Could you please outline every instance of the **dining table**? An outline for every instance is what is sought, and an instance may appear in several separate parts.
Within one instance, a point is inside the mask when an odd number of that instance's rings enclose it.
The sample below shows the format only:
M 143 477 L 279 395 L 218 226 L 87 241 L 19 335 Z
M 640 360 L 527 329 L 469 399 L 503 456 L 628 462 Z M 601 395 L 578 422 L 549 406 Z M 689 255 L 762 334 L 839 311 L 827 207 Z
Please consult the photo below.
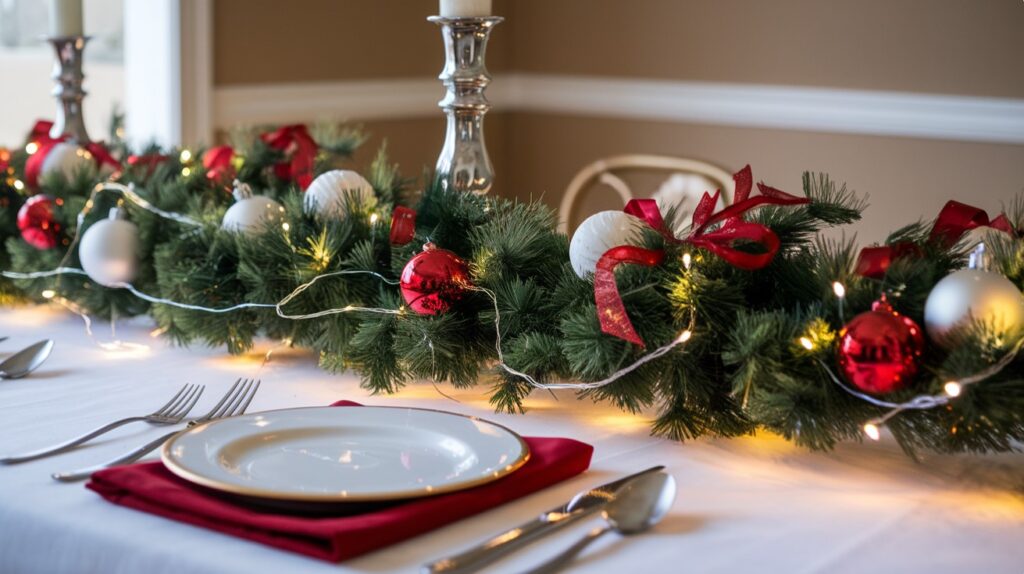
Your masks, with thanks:
M 794 574 L 887 572 L 1024 574 L 1024 454 L 906 455 L 892 439 L 838 444 L 831 452 L 813 452 L 769 433 L 737 438 L 696 438 L 680 442 L 650 434 L 655 409 L 630 414 L 570 391 L 535 390 L 527 400 L 525 414 L 496 413 L 487 398 L 488 380 L 462 390 L 427 381 L 412 382 L 393 394 L 372 394 L 361 387 L 357 373 L 329 373 L 319 368 L 315 354 L 264 338 L 240 356 L 198 344 L 176 347 L 145 317 L 87 324 L 60 306 L 26 306 L 0 310 L 0 358 L 47 337 L 56 342 L 51 357 L 35 373 L 23 379 L 0 381 L 0 456 L 52 445 L 117 418 L 151 412 L 185 383 L 206 385 L 206 395 L 196 410 L 201 411 L 240 377 L 263 381 L 248 412 L 326 405 L 345 399 L 368 405 L 430 408 L 483 418 L 527 436 L 568 437 L 594 446 L 590 470 L 533 494 L 366 555 L 334 564 L 113 504 L 78 483 L 58 483 L 49 475 L 110 459 L 165 432 L 169 429 L 136 422 L 66 454 L 0 467 L 0 573 L 144 573 L 148 574 L 363 573 L 371 574 L 419 572 L 423 564 L 466 549 L 564 502 L 577 492 L 654 465 L 664 465 L 679 487 L 674 504 L 663 520 L 646 533 L 603 536 L 572 563 L 567 572 L 624 573 L 779 573 Z M 550 536 L 490 566 L 486 572 L 521 572 L 558 553 L 603 520 L 599 515 Z

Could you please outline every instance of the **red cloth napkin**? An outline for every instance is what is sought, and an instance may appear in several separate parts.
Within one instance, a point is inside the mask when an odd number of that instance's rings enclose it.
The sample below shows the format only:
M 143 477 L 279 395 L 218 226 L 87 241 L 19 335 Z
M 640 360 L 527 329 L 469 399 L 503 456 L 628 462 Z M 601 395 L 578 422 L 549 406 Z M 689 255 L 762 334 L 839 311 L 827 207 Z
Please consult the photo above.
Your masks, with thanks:
M 525 437 L 532 455 L 523 467 L 508 476 L 491 483 L 463 491 L 418 499 L 356 515 L 317 517 L 296 516 L 258 510 L 218 497 L 175 476 L 160 461 L 112 468 L 95 473 L 86 486 L 114 503 L 321 559 L 335 562 L 352 558 L 432 530 L 447 524 L 490 509 L 555 484 L 583 472 L 589 467 L 593 446 L 574 440 L 563 438 Z M 357 402 L 341 401 L 331 406 L 358 406 Z

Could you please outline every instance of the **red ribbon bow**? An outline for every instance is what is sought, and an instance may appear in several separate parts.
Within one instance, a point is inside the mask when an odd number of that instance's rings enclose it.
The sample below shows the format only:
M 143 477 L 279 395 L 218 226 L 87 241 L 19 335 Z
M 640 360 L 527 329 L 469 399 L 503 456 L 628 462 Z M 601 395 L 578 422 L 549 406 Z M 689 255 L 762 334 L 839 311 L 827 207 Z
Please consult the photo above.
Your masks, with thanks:
M 204 152 L 202 159 L 202 164 L 206 172 L 207 179 L 216 184 L 228 184 L 236 177 L 236 171 L 233 164 L 235 153 L 233 147 L 226 145 L 210 148 Z
M 763 224 L 744 221 L 742 217 L 747 211 L 762 205 L 797 205 L 809 203 L 810 199 L 789 194 L 761 183 L 757 185 L 762 195 L 750 197 L 753 186 L 752 169 L 748 165 L 733 176 L 736 186 L 734 203 L 718 212 L 713 212 L 720 196 L 720 189 L 712 195 L 706 191 L 693 213 L 690 235 L 683 239 L 676 238 L 666 226 L 655 200 L 647 199 L 634 199 L 627 203 L 624 211 L 641 219 L 671 243 L 680 244 L 686 243 L 711 251 L 737 268 L 748 270 L 761 269 L 769 264 L 780 247 L 780 240 L 772 230 Z M 629 246 L 618 246 L 606 252 L 598 262 L 594 280 L 599 319 L 604 333 L 638 344 L 643 344 L 629 320 L 615 282 L 614 270 L 620 262 L 656 266 L 664 260 L 664 252 Z M 764 250 L 760 253 L 752 253 L 738 249 L 733 245 L 740 240 L 760 244 Z M 719 228 L 709 231 L 710 227 L 719 223 Z
M 32 188 L 38 187 L 39 180 L 46 157 L 56 145 L 65 141 L 67 136 L 52 138 L 49 133 L 54 123 L 47 120 L 38 120 L 34 125 L 29 135 L 28 142 L 37 145 L 36 151 L 27 158 L 25 169 L 25 182 Z M 102 142 L 89 142 L 83 146 L 91 155 L 98 169 L 106 165 L 112 167 L 115 171 L 121 168 L 121 164 L 113 157 Z
M 928 241 L 936 243 L 944 247 L 952 247 L 970 230 L 979 227 L 989 227 L 1016 236 L 1016 231 L 1006 215 L 1002 214 L 991 220 L 984 210 L 951 199 L 945 205 L 937 217 L 929 236 Z M 890 245 L 864 248 L 859 255 L 855 270 L 861 276 L 877 279 L 883 277 L 894 260 L 907 256 L 919 256 L 922 252 L 918 245 L 908 242 L 902 242 Z
M 48 120 L 43 120 L 37 120 L 29 134 L 28 139 L 28 143 L 33 143 L 40 144 L 42 141 L 51 139 L 49 134 L 53 126 L 53 122 Z
M 285 161 L 275 164 L 274 168 L 275 174 L 279 179 L 296 182 L 304 192 L 312 183 L 318 146 L 309 133 L 305 125 L 301 124 L 286 125 L 273 132 L 262 134 L 260 139 L 273 149 L 283 151 L 286 157 Z

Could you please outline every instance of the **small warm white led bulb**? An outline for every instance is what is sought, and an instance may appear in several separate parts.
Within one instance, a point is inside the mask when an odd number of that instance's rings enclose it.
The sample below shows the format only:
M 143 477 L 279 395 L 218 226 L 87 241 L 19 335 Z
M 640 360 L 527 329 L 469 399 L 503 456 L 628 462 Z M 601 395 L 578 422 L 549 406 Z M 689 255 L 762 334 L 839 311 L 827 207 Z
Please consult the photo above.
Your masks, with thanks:
M 846 293 L 845 287 L 841 283 L 837 281 L 832 284 L 833 291 L 838 298 L 844 298 Z
M 189 162 L 192 158 L 192 152 L 188 149 L 183 149 L 180 154 L 179 158 L 181 163 L 185 163 Z
M 370 221 L 371 225 L 375 225 L 378 221 L 380 216 L 376 213 L 372 213 L 370 217 Z
M 807 337 L 801 337 L 799 340 L 800 344 L 807 350 L 814 350 L 814 343 Z
M 684 330 L 677 338 L 677 343 L 683 343 L 689 340 L 692 336 L 692 332 L 689 330 Z
M 25 152 L 30 155 L 35 154 L 39 149 L 39 145 L 35 142 L 29 142 L 25 147 Z
M 46 299 L 51 299 L 55 297 L 56 293 L 54 290 L 48 289 L 43 291 L 42 290 L 41 296 Z
M 959 397 L 962 391 L 962 386 L 958 382 L 952 381 L 948 382 L 944 385 L 944 390 L 946 394 L 950 397 Z
M 692 257 L 690 253 L 684 253 L 682 257 L 682 261 L 685 269 L 689 270 L 691 266 L 692 262 Z
M 872 423 L 868 423 L 864 425 L 863 429 L 865 433 L 871 440 L 878 441 L 880 438 L 880 429 L 876 424 Z

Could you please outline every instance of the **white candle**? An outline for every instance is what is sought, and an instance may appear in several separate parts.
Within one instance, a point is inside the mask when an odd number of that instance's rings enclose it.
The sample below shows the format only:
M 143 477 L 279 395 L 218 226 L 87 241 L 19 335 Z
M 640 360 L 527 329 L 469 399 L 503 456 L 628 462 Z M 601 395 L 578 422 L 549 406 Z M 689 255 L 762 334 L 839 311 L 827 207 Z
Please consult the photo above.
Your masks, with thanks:
M 83 35 L 83 9 L 82 0 L 50 0 L 50 32 L 51 36 L 56 37 L 79 36 Z
M 492 5 L 492 0 L 440 0 L 440 16 L 448 18 L 473 17 L 485 17 L 491 15 Z

